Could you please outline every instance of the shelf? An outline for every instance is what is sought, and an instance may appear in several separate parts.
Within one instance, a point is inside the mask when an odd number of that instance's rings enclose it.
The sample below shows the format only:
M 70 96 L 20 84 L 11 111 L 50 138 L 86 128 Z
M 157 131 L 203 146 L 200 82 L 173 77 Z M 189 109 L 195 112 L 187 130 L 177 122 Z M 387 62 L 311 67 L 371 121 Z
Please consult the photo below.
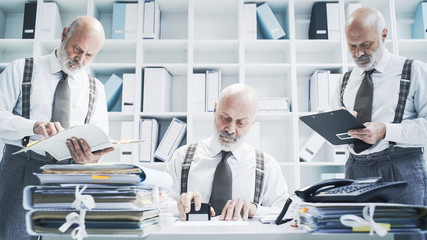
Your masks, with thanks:
M 108 115 L 109 121 L 133 121 L 134 114 L 133 113 L 115 112 L 108 112 Z

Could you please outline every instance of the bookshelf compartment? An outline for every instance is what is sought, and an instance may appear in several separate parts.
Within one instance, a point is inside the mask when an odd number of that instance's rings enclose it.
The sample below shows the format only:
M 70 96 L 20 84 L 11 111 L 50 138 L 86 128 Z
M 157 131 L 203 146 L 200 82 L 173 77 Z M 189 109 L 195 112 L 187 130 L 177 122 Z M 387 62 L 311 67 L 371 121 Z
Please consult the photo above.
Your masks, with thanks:
M 290 54 L 290 45 L 289 41 L 277 40 L 265 40 L 261 41 L 247 41 L 245 44 L 245 63 L 256 63 L 271 64 L 290 63 L 291 59 Z
M 185 40 L 152 40 L 148 39 L 143 41 L 143 64 L 155 64 L 174 63 L 183 64 L 188 62 L 188 42 Z
M 179 39 L 183 40 L 188 39 L 188 17 L 189 19 L 188 12 L 188 1 L 186 0 L 181 1 L 169 0 L 160 0 L 159 3 L 161 14 L 161 28 L 160 39 L 175 39 L 179 40 Z

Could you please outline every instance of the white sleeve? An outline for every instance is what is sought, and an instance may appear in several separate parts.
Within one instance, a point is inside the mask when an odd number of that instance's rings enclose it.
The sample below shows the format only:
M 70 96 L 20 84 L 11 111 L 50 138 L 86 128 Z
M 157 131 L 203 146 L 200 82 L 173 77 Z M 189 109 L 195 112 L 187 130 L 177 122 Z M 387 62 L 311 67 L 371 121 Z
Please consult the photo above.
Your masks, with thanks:
M 273 158 L 265 153 L 265 159 L 264 180 L 262 196 L 261 197 L 262 201 L 258 207 L 255 216 L 261 216 L 266 215 L 279 214 L 289 196 L 288 191 L 287 183 L 282 173 L 281 168 L 278 162 Z
M 183 146 L 176 150 L 171 159 L 167 164 L 166 167 L 166 172 L 170 175 L 171 175 L 173 182 L 173 184 L 170 190 L 170 197 L 171 197 L 176 200 L 180 195 L 181 187 L 181 174 L 182 166 L 186 152 L 187 148 L 187 146 Z
M 26 136 L 34 135 L 33 127 L 36 120 L 30 120 L 14 114 L 15 107 L 20 100 L 21 102 L 21 87 L 23 75 L 24 59 L 20 59 L 13 62 L 0 74 L 0 138 L 15 140 L 21 139 Z

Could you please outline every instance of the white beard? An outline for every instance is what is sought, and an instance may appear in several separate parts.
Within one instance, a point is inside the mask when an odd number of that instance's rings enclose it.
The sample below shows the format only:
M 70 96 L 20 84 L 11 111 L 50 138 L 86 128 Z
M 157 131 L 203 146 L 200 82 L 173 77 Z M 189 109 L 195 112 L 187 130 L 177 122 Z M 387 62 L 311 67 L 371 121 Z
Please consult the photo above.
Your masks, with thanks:
M 62 70 L 69 75 L 75 75 L 82 71 L 84 68 L 84 66 L 83 65 L 79 63 L 69 59 L 68 56 L 67 52 L 65 50 L 65 41 L 64 41 L 57 50 L 57 57 L 60 64 Z M 72 63 L 73 65 L 77 65 L 77 67 L 70 66 L 69 63 Z
M 238 137 L 235 135 L 234 134 L 230 136 L 227 132 L 224 132 L 221 134 L 216 128 L 214 123 L 214 140 L 217 141 L 224 151 L 232 151 L 234 150 L 244 143 L 246 139 L 246 134 L 241 137 Z M 235 139 L 235 142 L 230 142 L 224 141 L 221 137 L 222 134 L 231 138 Z
M 368 71 L 374 69 L 381 60 L 384 54 L 385 49 L 385 45 L 384 44 L 380 39 L 378 48 L 373 52 L 371 56 L 368 56 L 364 55 L 358 58 L 353 58 L 353 59 L 358 67 L 365 71 Z M 359 63 L 358 60 L 369 60 L 368 63 Z

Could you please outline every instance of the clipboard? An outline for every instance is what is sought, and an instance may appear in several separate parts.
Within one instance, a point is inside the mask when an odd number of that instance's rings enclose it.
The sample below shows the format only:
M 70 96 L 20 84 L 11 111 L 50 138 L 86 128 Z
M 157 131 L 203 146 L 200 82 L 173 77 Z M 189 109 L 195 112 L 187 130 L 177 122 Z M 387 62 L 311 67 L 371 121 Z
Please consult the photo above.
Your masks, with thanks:
M 312 129 L 319 134 L 329 142 L 334 145 L 350 144 L 360 140 L 352 137 L 347 134 L 348 130 L 353 129 L 360 129 L 366 127 L 348 111 L 343 109 L 331 111 L 319 113 L 311 115 L 301 116 L 300 120 L 306 124 Z

